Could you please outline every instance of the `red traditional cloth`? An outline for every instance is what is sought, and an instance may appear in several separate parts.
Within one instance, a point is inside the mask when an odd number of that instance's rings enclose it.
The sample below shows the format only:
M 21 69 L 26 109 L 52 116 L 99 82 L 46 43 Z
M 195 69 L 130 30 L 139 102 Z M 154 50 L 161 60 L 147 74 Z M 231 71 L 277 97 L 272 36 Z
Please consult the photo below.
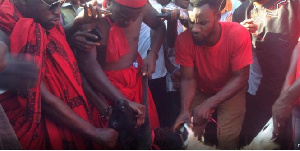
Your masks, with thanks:
M 135 102 L 142 104 L 142 73 L 140 72 L 140 68 L 142 65 L 142 59 L 139 55 L 138 58 L 138 69 L 133 66 L 132 66 L 126 69 L 113 71 L 105 71 L 106 74 L 108 78 L 117 89 L 128 99 Z M 149 116 L 151 129 L 155 129 L 160 127 L 160 126 L 156 109 L 150 90 L 148 88 L 148 92 Z
M 106 53 L 106 61 L 107 63 L 116 62 L 120 59 L 119 58 L 123 56 L 129 52 L 129 47 L 127 39 L 123 28 L 118 26 L 114 23 L 111 21 L 109 17 L 106 18 L 110 25 L 111 25 L 108 39 Z
M 124 6 L 126 6 L 132 8 L 139 8 L 144 6 L 147 2 L 147 0 L 116 0 L 114 1 Z
M 109 17 L 107 17 L 107 21 L 108 21 L 111 27 L 110 28 L 110 33 L 108 38 L 106 56 L 106 61 L 107 63 L 116 62 L 120 59 L 119 58 L 123 56 L 129 52 L 129 47 L 127 39 L 123 28 L 118 26 L 114 23 L 111 21 Z M 130 7 L 133 8 L 138 8 L 144 6 L 147 2 L 147 0 L 116 0 L 114 1 L 124 6 Z M 104 0 L 102 4 L 102 6 L 105 10 L 106 8 L 107 0 Z
M 8 91 L 0 96 L 0 101 L 15 131 L 23 149 L 86 149 L 89 147 L 82 136 L 74 132 L 69 131 L 67 128 L 57 125 L 52 121 L 44 117 L 41 113 L 41 98 L 40 85 L 42 80 L 50 92 L 62 100 L 77 114 L 86 121 L 90 121 L 90 113 L 84 93 L 81 86 L 81 79 L 76 61 L 72 51 L 66 41 L 63 29 L 60 24 L 48 31 L 47 31 L 39 24 L 34 22 L 32 18 L 24 18 L 14 6 L 12 2 L 8 0 L 4 0 L 0 5 L 0 28 L 6 31 L 10 34 L 10 52 L 13 57 L 24 57 L 31 58 L 38 65 L 40 69 L 38 81 L 35 87 L 27 91 Z

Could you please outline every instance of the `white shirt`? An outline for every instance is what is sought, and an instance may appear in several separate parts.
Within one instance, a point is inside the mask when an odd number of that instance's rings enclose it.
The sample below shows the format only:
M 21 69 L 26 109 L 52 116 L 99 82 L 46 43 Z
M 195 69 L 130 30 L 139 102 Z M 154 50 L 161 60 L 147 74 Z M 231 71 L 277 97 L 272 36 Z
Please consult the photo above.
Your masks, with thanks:
M 144 23 L 142 23 L 139 38 L 138 47 L 138 51 L 142 58 L 145 59 L 147 55 L 147 51 L 150 47 L 151 41 L 150 32 L 151 28 Z M 155 71 L 152 76 L 152 79 L 155 79 L 160 78 L 165 76 L 167 72 L 167 70 L 165 66 L 164 53 L 163 46 L 161 46 L 159 51 L 158 54 L 158 59 L 156 60 L 156 64 Z M 149 1 L 153 8 L 157 10 L 158 12 L 162 12 L 161 11 L 162 6 L 154 0 L 149 0 Z

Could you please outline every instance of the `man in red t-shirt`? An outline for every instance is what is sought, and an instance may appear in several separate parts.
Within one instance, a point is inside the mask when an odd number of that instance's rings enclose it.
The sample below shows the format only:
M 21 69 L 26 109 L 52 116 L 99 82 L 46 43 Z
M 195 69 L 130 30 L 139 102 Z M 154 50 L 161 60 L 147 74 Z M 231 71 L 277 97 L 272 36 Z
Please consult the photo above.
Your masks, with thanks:
M 249 33 L 240 25 L 236 23 L 218 22 L 220 18 L 220 13 L 219 8 L 220 4 L 220 0 L 195 0 L 192 5 L 189 11 L 189 29 L 181 34 L 177 39 L 175 47 L 175 61 L 180 64 L 181 76 L 181 112 L 174 126 L 176 129 L 181 122 L 190 122 L 191 113 L 189 109 L 193 109 L 193 121 L 194 131 L 199 134 L 196 130 L 200 127 L 205 127 L 207 121 L 211 119 L 211 115 L 215 110 L 217 114 L 217 125 L 219 125 L 218 136 L 218 147 L 221 149 L 237 149 L 239 140 L 239 135 L 244 118 L 245 108 L 245 89 L 249 75 L 249 66 L 252 62 L 251 42 Z

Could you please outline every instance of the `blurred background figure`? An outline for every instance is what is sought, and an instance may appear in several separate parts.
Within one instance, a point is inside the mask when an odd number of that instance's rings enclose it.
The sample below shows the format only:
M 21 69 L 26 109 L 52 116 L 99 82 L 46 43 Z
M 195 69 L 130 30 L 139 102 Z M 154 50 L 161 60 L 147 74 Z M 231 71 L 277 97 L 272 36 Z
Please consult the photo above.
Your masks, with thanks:
M 241 135 L 241 146 L 244 146 L 244 143 L 249 143 L 267 122 L 272 115 L 272 106 L 281 93 L 281 91 L 286 89 L 287 85 L 284 85 L 285 78 L 287 73 L 292 52 L 297 44 L 300 33 L 299 27 L 300 25 L 300 1 L 274 0 L 250 0 L 244 2 L 240 7 L 236 9 L 233 15 L 233 21 L 238 22 L 246 28 L 252 36 L 253 56 L 253 64 L 250 65 L 250 74 L 248 84 L 249 88 L 246 97 L 246 107 L 247 109 Z M 286 132 L 287 141 L 290 137 L 291 133 Z M 288 146 L 288 142 L 282 142 L 282 145 Z M 290 131 L 290 128 L 285 129 Z
M 85 3 L 91 0 L 67 0 L 66 3 L 62 4 L 61 9 L 61 15 L 62 19 L 61 22 L 63 26 L 66 26 L 74 22 L 75 17 L 77 16 L 79 12 L 83 10 L 83 9 L 80 5 Z

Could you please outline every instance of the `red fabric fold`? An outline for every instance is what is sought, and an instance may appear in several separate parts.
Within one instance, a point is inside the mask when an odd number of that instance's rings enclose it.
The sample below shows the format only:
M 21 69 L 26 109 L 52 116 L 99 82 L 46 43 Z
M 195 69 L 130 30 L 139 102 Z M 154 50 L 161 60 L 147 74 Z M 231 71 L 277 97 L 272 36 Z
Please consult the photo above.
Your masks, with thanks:
M 118 62 L 119 58 L 123 56 L 129 52 L 129 47 L 127 39 L 123 28 L 118 26 L 114 23 L 113 23 L 109 17 L 106 18 L 111 27 L 110 28 L 106 51 L 106 61 L 107 63 Z M 102 4 L 102 6 L 105 10 L 106 8 L 107 0 L 104 0 Z
M 116 0 L 114 1 L 124 6 L 126 6 L 132 8 L 139 8 L 144 6 L 147 2 L 147 0 Z
M 33 19 L 23 17 L 14 6 L 12 2 L 8 0 L 4 0 L 0 5 L 0 28 L 10 33 L 10 52 L 13 57 L 25 57 L 34 61 L 40 69 L 37 84 L 31 89 L 27 91 L 8 91 L 0 96 L 0 101 L 15 131 L 23 149 L 86 149 L 90 147 L 85 139 L 80 135 L 62 126 L 57 124 L 43 116 L 41 109 L 41 98 L 40 85 L 42 80 L 50 92 L 59 98 L 73 110 L 78 115 L 87 121 L 90 121 L 90 111 L 88 107 L 86 98 L 83 92 L 81 85 L 82 81 L 79 73 L 78 66 L 72 51 L 66 41 L 63 29 L 59 24 L 47 32 L 39 23 L 35 23 Z
M 129 47 L 124 30 L 123 28 L 118 26 L 114 23 L 111 21 L 109 17 L 107 17 L 107 20 L 111 26 L 110 29 L 107 45 L 106 54 L 106 61 L 107 63 L 116 62 L 120 59 L 119 58 L 123 56 L 129 52 Z

